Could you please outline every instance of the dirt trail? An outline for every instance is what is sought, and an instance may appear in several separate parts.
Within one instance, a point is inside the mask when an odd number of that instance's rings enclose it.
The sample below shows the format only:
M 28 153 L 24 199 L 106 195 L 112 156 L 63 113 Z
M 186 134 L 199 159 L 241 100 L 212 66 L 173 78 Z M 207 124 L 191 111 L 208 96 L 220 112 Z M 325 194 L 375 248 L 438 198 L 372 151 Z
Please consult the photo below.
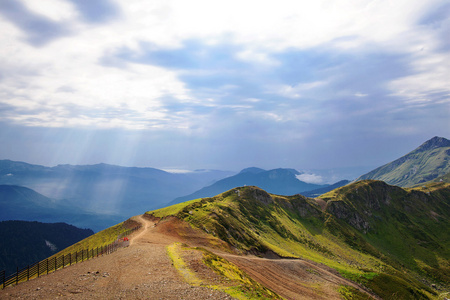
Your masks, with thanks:
M 205 247 L 237 265 L 254 279 L 271 289 L 286 299 L 341 299 L 336 290 L 341 284 L 354 285 L 318 265 L 300 260 L 265 259 L 252 256 L 239 256 L 216 250 L 210 247 L 212 240 L 224 250 L 226 245 L 202 231 L 193 229 L 185 223 L 174 218 L 165 220 L 158 223 L 142 216 L 138 216 L 131 218 L 142 224 L 142 228 L 130 237 L 130 247 L 120 249 L 112 254 L 86 261 L 27 282 L 0 291 L 0 299 L 49 299 L 53 298 L 72 299 L 232 299 L 229 295 L 223 292 L 200 286 L 192 286 L 186 283 L 174 267 L 167 254 L 167 246 L 177 242 L 185 243 L 191 246 Z M 199 277 L 208 278 L 218 276 L 202 264 L 201 256 L 192 255 L 191 265 L 196 265 Z
M 143 217 L 143 215 L 139 215 L 138 217 L 137 215 L 138 222 L 141 223 L 142 227 L 139 232 L 130 238 L 130 244 L 131 246 L 134 242 L 135 241 L 139 240 L 144 234 L 147 234 L 147 230 L 152 227 L 155 227 L 155 222 L 149 220 Z
M 223 257 L 237 265 L 253 278 L 267 287 L 275 291 L 280 295 L 288 299 L 298 299 L 299 295 L 304 299 L 341 299 L 340 294 L 337 292 L 337 288 L 342 285 L 351 286 L 355 288 L 360 289 L 358 285 L 348 280 L 337 275 L 325 266 L 299 259 L 269 259 L 250 256 L 243 256 L 224 254 Z
M 86 261 L 27 282 L 0 291 L 0 299 L 133 299 L 231 299 L 227 294 L 204 287 L 193 287 L 183 281 L 182 277 L 176 271 L 167 255 L 166 247 L 176 241 L 176 238 L 159 232 L 152 222 L 139 215 L 133 219 L 143 224 L 143 228 L 130 238 L 130 247 L 120 249 L 112 254 Z

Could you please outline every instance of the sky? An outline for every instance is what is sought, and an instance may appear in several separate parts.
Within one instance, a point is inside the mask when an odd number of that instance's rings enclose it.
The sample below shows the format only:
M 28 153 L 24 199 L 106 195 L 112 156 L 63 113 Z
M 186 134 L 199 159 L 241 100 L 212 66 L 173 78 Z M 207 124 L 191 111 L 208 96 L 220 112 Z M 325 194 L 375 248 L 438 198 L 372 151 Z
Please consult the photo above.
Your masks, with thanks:
M 238 170 L 252 166 L 268 169 L 286 167 L 299 170 L 370 166 L 376 167 L 400 157 L 434 136 L 450 137 L 450 1 L 420 0 L 265 1 L 141 0 L 0 0 L 0 158 L 50 166 L 61 164 L 91 164 L 102 163 L 170 169 L 203 169 Z

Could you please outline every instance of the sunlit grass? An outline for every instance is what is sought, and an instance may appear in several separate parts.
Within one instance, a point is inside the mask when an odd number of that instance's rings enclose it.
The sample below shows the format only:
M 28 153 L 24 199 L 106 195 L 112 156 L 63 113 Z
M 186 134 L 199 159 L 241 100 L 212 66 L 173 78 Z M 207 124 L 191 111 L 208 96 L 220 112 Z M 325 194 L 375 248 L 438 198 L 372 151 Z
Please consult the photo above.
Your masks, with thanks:
M 244 300 L 261 299 L 283 299 L 272 291 L 266 288 L 254 280 L 235 265 L 227 260 L 212 253 L 202 248 L 190 248 L 179 243 L 175 243 L 167 246 L 167 253 L 175 268 L 187 283 L 193 286 L 201 286 L 224 292 L 236 299 Z M 219 284 L 211 284 L 205 280 L 202 280 L 191 270 L 183 259 L 183 251 L 190 251 L 188 250 L 200 251 L 203 257 L 202 262 L 224 280 Z
M 177 214 L 188 205 L 197 202 L 201 200 L 202 199 L 196 199 L 177 204 L 163 208 L 151 211 L 146 212 L 146 214 L 152 215 L 156 217 L 161 218 L 166 216 L 175 215 Z

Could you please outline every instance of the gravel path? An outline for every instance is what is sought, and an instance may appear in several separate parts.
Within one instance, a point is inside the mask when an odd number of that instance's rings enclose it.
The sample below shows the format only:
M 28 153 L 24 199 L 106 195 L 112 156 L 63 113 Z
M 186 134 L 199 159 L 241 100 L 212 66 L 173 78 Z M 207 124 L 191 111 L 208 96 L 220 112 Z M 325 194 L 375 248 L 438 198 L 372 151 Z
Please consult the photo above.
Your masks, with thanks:
M 132 217 L 144 226 L 130 238 L 130 246 L 119 250 L 111 254 L 80 263 L 30 281 L 0 291 L 0 299 L 197 299 L 232 299 L 227 293 L 202 286 L 192 286 L 187 283 L 174 267 L 167 253 L 167 247 L 175 242 L 184 243 L 192 247 L 203 247 L 229 260 L 238 266 L 254 279 L 286 299 L 341 299 L 337 289 L 340 285 L 356 285 L 332 272 L 328 267 L 302 260 L 272 259 L 265 259 L 252 256 L 240 256 L 217 250 L 230 248 L 227 244 L 199 230 L 193 229 L 186 223 L 174 218 L 169 218 L 159 222 L 140 216 Z M 200 279 L 212 285 L 219 283 L 223 279 L 203 264 L 201 255 L 194 250 L 191 252 L 187 251 L 183 258 Z
M 138 220 L 145 225 L 130 241 L 130 247 L 119 249 L 117 252 L 77 264 L 19 285 L 0 290 L 0 299 L 133 299 L 231 299 L 227 294 L 204 287 L 193 287 L 183 281 L 182 277 L 177 272 L 168 257 L 166 247 L 177 240 L 169 235 L 157 233 L 154 222 L 152 222 L 139 215 Z

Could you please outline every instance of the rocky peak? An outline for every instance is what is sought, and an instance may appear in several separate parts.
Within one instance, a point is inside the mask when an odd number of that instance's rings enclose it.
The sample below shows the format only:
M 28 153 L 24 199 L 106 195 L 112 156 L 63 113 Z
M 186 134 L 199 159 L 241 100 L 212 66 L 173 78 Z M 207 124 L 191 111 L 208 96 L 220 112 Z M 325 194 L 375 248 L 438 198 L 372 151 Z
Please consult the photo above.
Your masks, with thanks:
M 436 136 L 431 139 L 425 142 L 420 146 L 416 149 L 416 152 L 421 152 L 431 150 L 436 148 L 445 147 L 450 147 L 450 140 L 446 139 L 447 138 L 439 137 Z

